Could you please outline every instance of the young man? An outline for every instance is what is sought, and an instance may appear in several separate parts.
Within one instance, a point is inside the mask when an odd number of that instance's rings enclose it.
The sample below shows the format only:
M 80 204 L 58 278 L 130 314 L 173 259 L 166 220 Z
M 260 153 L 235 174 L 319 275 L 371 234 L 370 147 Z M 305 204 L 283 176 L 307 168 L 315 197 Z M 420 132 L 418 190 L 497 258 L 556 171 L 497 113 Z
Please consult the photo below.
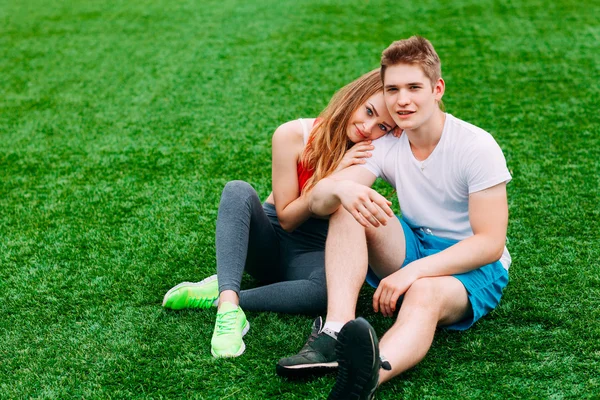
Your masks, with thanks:
M 383 53 L 381 67 L 386 106 L 403 134 L 400 139 L 389 136 L 379 140 L 372 155 L 365 165 L 351 167 L 321 181 L 310 194 L 310 206 L 313 214 L 331 215 L 326 246 L 326 265 L 328 306 L 326 323 L 316 320 L 310 338 L 299 354 L 280 360 L 277 370 L 280 375 L 295 376 L 338 366 L 338 376 L 329 399 L 370 399 L 377 386 L 417 364 L 429 350 L 437 326 L 460 330 L 466 329 L 496 306 L 508 281 L 508 269 L 511 260 L 505 245 L 508 216 L 506 184 L 511 178 L 501 150 L 490 134 L 442 111 L 440 106 L 445 87 L 441 74 L 441 63 L 430 42 L 419 36 L 392 43 Z M 397 319 L 379 342 L 372 327 L 362 318 L 355 319 L 356 301 L 366 275 L 368 282 L 377 288 L 373 298 L 374 311 Z M 394 217 L 389 202 L 370 187 L 379 175 L 397 189 L 402 219 Z

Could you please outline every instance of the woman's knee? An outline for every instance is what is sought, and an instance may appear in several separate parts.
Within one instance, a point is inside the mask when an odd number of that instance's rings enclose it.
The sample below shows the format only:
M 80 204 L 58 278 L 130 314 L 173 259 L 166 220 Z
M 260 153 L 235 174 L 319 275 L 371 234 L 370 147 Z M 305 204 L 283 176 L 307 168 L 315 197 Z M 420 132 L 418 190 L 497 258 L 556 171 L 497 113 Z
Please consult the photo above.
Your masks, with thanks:
M 251 185 L 244 181 L 238 180 L 227 182 L 222 192 L 221 198 L 221 202 L 227 201 L 231 201 L 237 203 L 247 202 L 249 198 L 258 197 L 258 196 L 255 190 Z

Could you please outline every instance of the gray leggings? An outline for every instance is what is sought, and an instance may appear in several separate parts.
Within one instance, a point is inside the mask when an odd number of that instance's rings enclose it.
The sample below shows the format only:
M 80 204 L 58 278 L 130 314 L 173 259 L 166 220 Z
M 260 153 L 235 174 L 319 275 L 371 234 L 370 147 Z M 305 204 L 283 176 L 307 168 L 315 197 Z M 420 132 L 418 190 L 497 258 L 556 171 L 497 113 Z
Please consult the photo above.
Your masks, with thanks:
M 245 181 L 231 181 L 226 184 L 221 196 L 216 227 L 216 251 L 219 291 L 234 290 L 240 295 L 240 307 L 249 311 L 270 311 L 286 313 L 300 313 L 313 314 L 325 310 L 327 303 L 327 297 L 324 264 L 324 251 L 328 225 L 328 221 L 310 218 L 290 234 L 280 227 L 274 205 L 267 203 L 261 204 L 256 191 Z M 244 270 L 259 281 L 262 286 L 246 290 L 239 290 Z

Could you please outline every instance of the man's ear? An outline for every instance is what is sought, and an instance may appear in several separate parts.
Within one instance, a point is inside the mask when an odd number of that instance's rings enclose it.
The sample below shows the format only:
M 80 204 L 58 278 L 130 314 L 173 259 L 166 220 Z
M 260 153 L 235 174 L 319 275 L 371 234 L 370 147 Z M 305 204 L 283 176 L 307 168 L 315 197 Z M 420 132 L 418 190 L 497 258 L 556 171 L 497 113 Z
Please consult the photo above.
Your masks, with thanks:
M 445 83 L 443 79 L 439 78 L 435 85 L 434 84 L 433 90 L 437 101 L 441 101 L 442 98 L 445 91 Z

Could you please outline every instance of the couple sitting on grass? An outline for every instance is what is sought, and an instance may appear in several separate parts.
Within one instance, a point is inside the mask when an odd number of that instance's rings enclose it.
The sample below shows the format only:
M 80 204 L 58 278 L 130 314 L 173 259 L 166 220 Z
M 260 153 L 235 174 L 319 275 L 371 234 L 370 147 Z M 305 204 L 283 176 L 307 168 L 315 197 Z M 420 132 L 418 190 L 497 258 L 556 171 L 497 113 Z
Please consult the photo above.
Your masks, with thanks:
M 215 357 L 239 356 L 245 349 L 242 337 L 250 329 L 244 310 L 312 314 L 327 308 L 326 320 L 315 319 L 310 337 L 297 355 L 281 359 L 275 369 L 280 376 L 297 377 L 337 370 L 337 378 L 329 399 L 371 399 L 377 386 L 417 364 L 429 351 L 437 327 L 464 331 L 497 306 L 508 279 L 509 255 L 505 245 L 508 216 L 506 184 L 511 179 L 502 151 L 490 134 L 441 110 L 444 88 L 440 60 L 430 42 L 418 36 L 392 43 L 383 53 L 380 70 L 372 71 L 341 89 L 318 118 L 291 121 L 278 128 L 273 137 L 273 192 L 262 205 L 255 191 L 247 183 L 236 181 L 226 184 L 219 208 L 216 237 L 217 274 L 198 283 L 181 283 L 167 292 L 162 306 L 173 309 L 218 307 L 217 317 L 210 350 Z M 365 280 L 374 287 L 373 310 L 396 320 L 379 342 L 371 324 L 355 315 L 358 294 Z M 381 176 L 397 190 L 402 217 L 395 217 L 388 200 L 369 187 Z M 239 290 L 244 269 L 265 285 L 254 289 Z

